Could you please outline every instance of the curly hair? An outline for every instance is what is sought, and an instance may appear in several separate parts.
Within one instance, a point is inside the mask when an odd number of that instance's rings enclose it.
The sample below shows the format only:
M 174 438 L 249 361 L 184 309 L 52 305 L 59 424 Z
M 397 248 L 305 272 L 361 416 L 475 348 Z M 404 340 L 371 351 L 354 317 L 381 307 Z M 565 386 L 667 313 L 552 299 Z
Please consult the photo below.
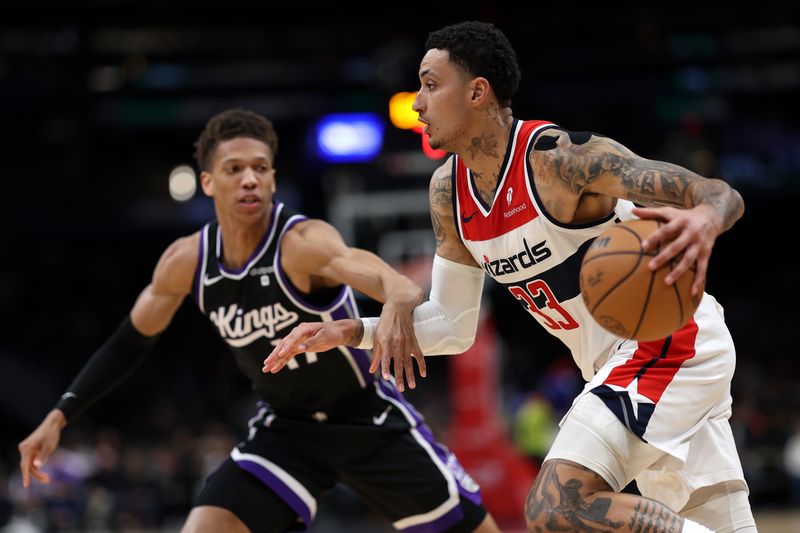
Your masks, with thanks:
M 447 50 L 451 61 L 458 65 L 474 76 L 487 78 L 501 105 L 510 105 L 511 99 L 518 89 L 521 75 L 515 52 L 503 32 L 490 23 L 469 21 L 448 26 L 430 33 L 426 42 L 426 50 L 435 49 Z
M 254 112 L 241 109 L 231 109 L 220 113 L 210 118 L 195 144 L 195 158 L 201 171 L 208 170 L 212 154 L 218 145 L 224 141 L 241 137 L 251 138 L 265 143 L 271 150 L 273 159 L 277 153 L 278 143 L 278 136 L 271 122 L 262 116 Z

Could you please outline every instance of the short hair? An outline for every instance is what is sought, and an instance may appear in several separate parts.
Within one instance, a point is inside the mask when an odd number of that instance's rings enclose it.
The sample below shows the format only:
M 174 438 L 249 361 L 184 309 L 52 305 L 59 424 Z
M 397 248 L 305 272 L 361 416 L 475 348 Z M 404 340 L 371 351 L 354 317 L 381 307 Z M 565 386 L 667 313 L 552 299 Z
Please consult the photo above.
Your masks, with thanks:
M 448 51 L 451 60 L 472 75 L 487 78 L 497 97 L 502 105 L 509 105 L 519 86 L 521 74 L 515 53 L 509 41 L 503 32 L 490 23 L 468 21 L 448 26 L 430 33 L 426 42 L 426 51 L 434 48 Z
M 254 112 L 241 109 L 231 109 L 220 113 L 209 119 L 203 131 L 195 143 L 195 158 L 201 171 L 207 170 L 210 165 L 210 159 L 214 151 L 221 142 L 236 138 L 243 137 L 251 138 L 265 143 L 271 150 L 273 159 L 277 153 L 278 143 L 278 136 L 271 122 L 262 116 Z

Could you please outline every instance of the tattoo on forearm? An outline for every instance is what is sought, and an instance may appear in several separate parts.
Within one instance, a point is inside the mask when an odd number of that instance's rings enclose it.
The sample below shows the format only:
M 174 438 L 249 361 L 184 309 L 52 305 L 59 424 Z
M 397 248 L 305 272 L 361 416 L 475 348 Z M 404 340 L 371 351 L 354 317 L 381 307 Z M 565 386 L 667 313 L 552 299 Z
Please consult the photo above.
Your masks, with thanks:
M 500 157 L 497 151 L 498 140 L 492 135 L 481 135 L 481 137 L 473 137 L 468 148 L 471 158 L 475 158 L 479 152 L 496 158 Z
M 743 213 L 743 202 L 740 195 L 723 181 L 715 179 L 705 179 L 694 183 L 691 189 L 691 197 L 693 205 L 705 204 L 711 206 L 720 216 L 723 222 L 723 230 L 728 230 Z
M 351 347 L 358 346 L 361 342 L 363 338 L 364 332 L 364 326 L 362 320 L 357 320 L 357 326 L 355 331 L 351 337 L 347 342 L 346 345 Z

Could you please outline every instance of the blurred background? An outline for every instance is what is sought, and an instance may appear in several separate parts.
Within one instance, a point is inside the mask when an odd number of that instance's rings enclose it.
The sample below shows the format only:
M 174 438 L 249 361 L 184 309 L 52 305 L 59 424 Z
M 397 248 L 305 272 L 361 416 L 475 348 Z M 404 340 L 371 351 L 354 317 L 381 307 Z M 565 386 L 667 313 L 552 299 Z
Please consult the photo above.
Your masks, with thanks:
M 196 185 L 192 146 L 209 116 L 233 106 L 251 109 L 271 119 L 279 132 L 278 198 L 310 215 L 330 219 L 350 244 L 374 250 L 425 286 L 434 247 L 427 207 L 427 182 L 444 155 L 430 150 L 402 113 L 406 93 L 418 90 L 417 70 L 428 32 L 462 20 L 479 19 L 497 24 L 514 45 L 524 77 L 512 108 L 519 119 L 549 119 L 569 129 L 595 131 L 617 139 L 642 156 L 678 163 L 705 176 L 724 178 L 743 194 L 747 213 L 731 232 L 720 237 L 711 261 L 707 290 L 721 302 L 738 348 L 732 423 L 761 531 L 800 531 L 800 366 L 797 362 L 798 276 L 794 231 L 800 184 L 800 8 L 761 2 L 744 6 L 696 2 L 690 9 L 617 3 L 545 2 L 523 7 L 485 1 L 357 6 L 231 0 L 221 3 L 169 1 L 50 2 L 5 0 L 0 8 L 0 160 L 3 169 L 0 286 L 0 531 L 178 531 L 205 476 L 225 458 L 255 411 L 254 398 L 222 342 L 188 299 L 153 353 L 135 375 L 70 426 L 49 466 L 51 485 L 21 489 L 16 444 L 33 430 L 87 359 L 126 315 L 165 246 L 213 218 L 213 207 Z M 480 339 L 464 357 L 429 359 L 429 377 L 408 395 L 483 487 L 487 505 L 507 531 L 522 530 L 522 500 L 561 418 L 582 383 L 564 346 L 532 323 L 511 296 L 488 283 Z M 324 503 L 313 531 L 388 531 L 390 526 L 344 489 L 336 489 Z M 375 304 L 362 300 L 365 313 L 376 313 Z

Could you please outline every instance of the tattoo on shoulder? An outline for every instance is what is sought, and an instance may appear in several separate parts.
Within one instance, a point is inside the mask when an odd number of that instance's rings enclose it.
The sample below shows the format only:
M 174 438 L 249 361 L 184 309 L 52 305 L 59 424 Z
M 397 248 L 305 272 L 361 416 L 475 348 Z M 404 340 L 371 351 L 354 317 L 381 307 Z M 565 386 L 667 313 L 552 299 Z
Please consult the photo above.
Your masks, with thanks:
M 691 201 L 687 194 L 690 184 L 703 178 L 693 172 L 674 164 L 637 157 L 627 148 L 611 139 L 603 137 L 592 137 L 589 142 L 573 144 L 566 133 L 559 132 L 558 148 L 538 152 L 540 158 L 546 158 L 546 165 L 572 193 L 579 195 L 584 193 L 585 188 L 601 177 L 611 175 L 618 177 L 622 187 L 624 197 L 637 203 L 650 206 L 667 206 L 686 207 Z M 538 172 L 544 171 L 542 162 L 534 166 Z M 537 151 L 532 151 L 531 156 L 531 164 Z

